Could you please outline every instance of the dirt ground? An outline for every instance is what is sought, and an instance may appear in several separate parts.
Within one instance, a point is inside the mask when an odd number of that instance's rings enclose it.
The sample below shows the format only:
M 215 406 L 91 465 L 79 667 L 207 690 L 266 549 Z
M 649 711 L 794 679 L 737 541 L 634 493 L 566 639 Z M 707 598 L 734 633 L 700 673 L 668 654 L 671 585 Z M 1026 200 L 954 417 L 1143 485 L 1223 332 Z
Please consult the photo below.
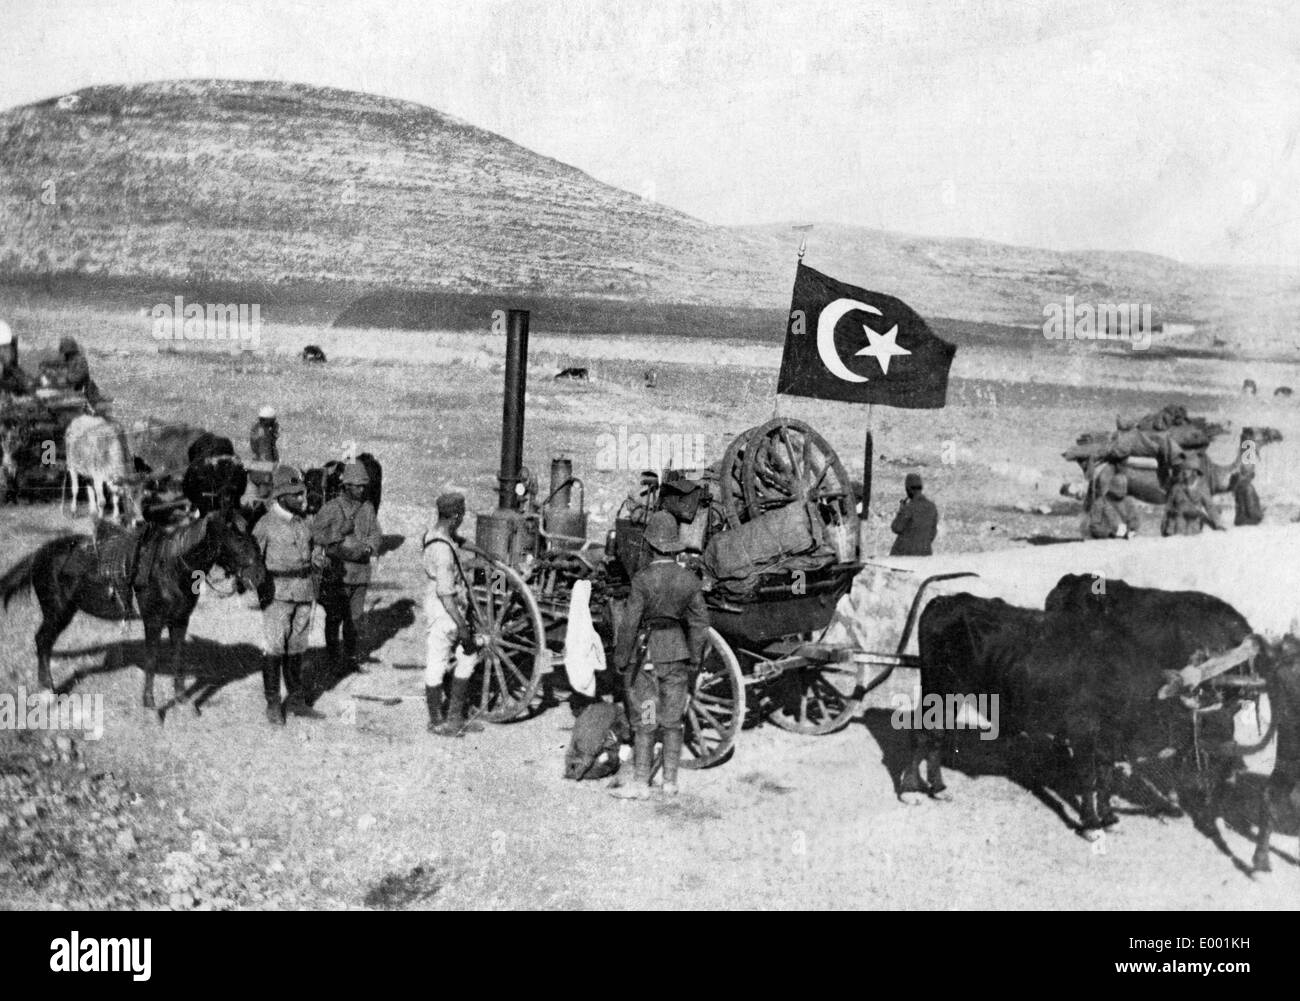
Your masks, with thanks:
M 1055 809 L 1009 779 L 1003 759 L 976 745 L 953 774 L 954 803 L 900 804 L 892 786 L 906 738 L 874 711 L 832 737 L 799 737 L 765 724 L 742 732 L 734 758 L 719 768 L 685 774 L 679 802 L 620 803 L 596 783 L 572 784 L 559 777 L 571 718 L 564 706 L 454 742 L 425 735 L 419 700 L 392 705 L 333 697 L 330 720 L 271 729 L 261 717 L 258 613 L 243 599 L 204 595 L 193 620 L 188 656 L 204 693 L 201 715 L 179 707 L 162 724 L 139 708 L 142 630 L 78 617 L 56 648 L 56 681 L 76 676 L 72 690 L 106 697 L 105 736 L 53 748 L 28 733 L 0 732 L 0 774 L 22 759 L 70 778 L 112 773 L 132 788 L 104 864 L 62 859 L 39 873 L 18 857 L 14 832 L 100 821 L 44 808 L 0 830 L 0 899 L 7 906 L 287 906 L 784 908 L 1292 908 L 1300 898 L 1296 818 L 1275 839 L 1275 873 L 1252 879 L 1241 870 L 1250 853 L 1249 798 L 1244 787 L 1229 795 L 1222 829 L 1231 859 L 1185 817 L 1157 817 L 1132 806 L 1116 831 L 1096 846 L 1077 837 Z M 351 439 L 385 463 L 383 530 L 401 542 L 378 566 L 369 619 L 381 662 L 364 681 L 369 690 L 417 694 L 423 649 L 417 540 L 439 491 L 463 489 L 472 511 L 494 507 L 500 415 L 501 367 L 486 336 L 270 328 L 258 356 L 159 352 L 144 318 L 46 310 L 17 317 L 37 354 L 67 332 L 80 338 L 117 417 L 198 422 L 246 447 L 248 422 L 264 402 L 280 410 L 284 459 L 315 466 Z M 1239 424 L 1271 424 L 1286 436 L 1266 453 L 1257 483 L 1271 523 L 1300 514 L 1300 405 L 1272 398 L 1273 386 L 1296 384 L 1296 365 L 1154 360 L 1026 335 L 1026 344 L 958 353 L 946 409 L 918 413 L 877 408 L 871 416 L 877 450 L 872 512 L 863 531 L 866 552 L 884 553 L 904 471 L 920 469 L 941 511 L 944 550 L 994 549 L 1077 536 L 1080 511 L 1057 488 L 1079 474 L 1059 458 L 1076 434 L 1172 402 Z M 691 342 L 689 356 L 618 340 L 580 342 L 534 336 L 524 461 L 544 478 L 550 455 L 564 450 L 586 482 L 592 537 L 600 539 L 644 462 L 630 447 L 607 469 L 596 468 L 619 435 L 700 435 L 705 459 L 714 461 L 733 435 L 773 415 L 775 374 L 772 348 Z M 21 597 L 0 618 L 0 692 L 34 685 L 34 603 Z M 0 562 L 7 566 L 54 532 L 88 529 L 50 504 L 0 509 Z M 862 469 L 863 408 L 788 399 L 779 408 L 818 427 L 856 475 Z M 199 856 L 221 872 L 221 887 L 177 896 L 167 875 Z M 551 380 L 559 364 L 588 364 L 595 381 L 581 386 Z M 293 357 L 305 342 L 324 345 L 331 362 L 309 367 Z M 660 369 L 656 390 L 641 385 L 647 358 Z M 1245 376 L 1260 383 L 1258 398 L 1238 395 Z M 323 645 L 318 612 L 311 647 Z M 1213 449 L 1226 462 L 1231 441 Z

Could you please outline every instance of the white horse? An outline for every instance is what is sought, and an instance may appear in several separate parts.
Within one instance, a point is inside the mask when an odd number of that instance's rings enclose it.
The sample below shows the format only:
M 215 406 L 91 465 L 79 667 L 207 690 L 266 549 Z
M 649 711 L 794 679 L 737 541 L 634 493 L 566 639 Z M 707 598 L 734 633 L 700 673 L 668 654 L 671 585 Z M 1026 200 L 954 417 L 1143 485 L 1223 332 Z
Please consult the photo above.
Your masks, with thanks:
M 75 517 L 81 477 L 89 478 L 91 503 L 96 517 L 101 517 L 108 504 L 109 490 L 111 486 L 112 516 L 119 521 L 124 513 L 123 499 L 127 500 L 127 513 L 134 514 L 134 497 L 129 488 L 135 484 L 134 465 L 124 429 L 119 425 L 103 417 L 83 415 L 74 419 L 68 426 L 65 437 L 68 476 L 71 484 L 71 512 Z

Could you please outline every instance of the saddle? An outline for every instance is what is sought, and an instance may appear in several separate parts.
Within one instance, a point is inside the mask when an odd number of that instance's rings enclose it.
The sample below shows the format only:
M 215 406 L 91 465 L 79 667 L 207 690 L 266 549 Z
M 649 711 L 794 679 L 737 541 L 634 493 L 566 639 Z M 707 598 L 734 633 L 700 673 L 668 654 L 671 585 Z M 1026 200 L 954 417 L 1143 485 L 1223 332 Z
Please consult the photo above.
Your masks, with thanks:
M 102 519 L 96 525 L 93 541 L 98 577 L 108 585 L 116 601 L 124 613 L 129 613 L 133 605 L 133 586 L 137 581 L 140 545 L 145 533 L 141 530 L 124 528 Z

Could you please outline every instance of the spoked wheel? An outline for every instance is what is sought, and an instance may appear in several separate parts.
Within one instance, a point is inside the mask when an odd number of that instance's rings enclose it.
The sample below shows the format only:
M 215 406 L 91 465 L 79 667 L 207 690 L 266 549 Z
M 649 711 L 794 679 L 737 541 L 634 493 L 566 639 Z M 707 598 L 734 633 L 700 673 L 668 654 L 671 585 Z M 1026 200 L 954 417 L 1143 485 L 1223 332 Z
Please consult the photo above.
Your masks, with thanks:
M 721 763 L 731 756 L 745 716 L 745 683 L 738 658 L 720 634 L 710 627 L 704 658 L 687 706 L 684 741 L 689 756 L 683 756 L 681 767 L 695 769 L 707 768 Z
M 824 735 L 836 732 L 848 724 L 859 708 L 864 674 L 864 665 L 851 661 L 837 662 L 829 661 L 787 671 L 768 683 L 765 695 L 770 706 L 768 719 L 786 730 L 807 735 Z
M 857 539 L 858 517 L 850 481 L 838 456 L 822 436 L 804 422 L 790 418 L 776 418 L 747 432 L 741 472 L 745 511 L 751 519 L 769 510 L 795 502 L 814 504 L 824 525 L 844 525 L 850 539 Z
M 468 704 L 475 709 L 475 718 L 491 722 L 504 722 L 526 715 L 551 665 L 543 619 L 534 595 L 522 576 L 512 568 L 472 546 L 465 546 L 476 558 L 463 568 L 467 578 L 470 606 L 470 624 L 479 643 L 479 663 L 470 679 Z
M 728 528 L 735 528 L 748 519 L 744 488 L 743 474 L 744 448 L 753 428 L 737 436 L 729 445 L 720 464 L 718 475 L 719 501 L 726 524 Z

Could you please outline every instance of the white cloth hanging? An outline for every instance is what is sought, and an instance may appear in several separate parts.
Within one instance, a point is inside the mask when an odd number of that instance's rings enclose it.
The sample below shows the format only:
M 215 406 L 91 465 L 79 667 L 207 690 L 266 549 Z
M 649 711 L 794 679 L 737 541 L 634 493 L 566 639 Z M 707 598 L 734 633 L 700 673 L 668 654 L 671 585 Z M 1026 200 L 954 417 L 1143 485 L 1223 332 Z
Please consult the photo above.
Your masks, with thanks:
M 567 677 L 572 690 L 588 697 L 594 697 L 596 690 L 595 672 L 606 670 L 606 662 L 603 644 L 595 629 L 590 610 L 591 584 L 590 580 L 579 580 L 574 582 L 571 593 L 569 611 L 565 637 L 564 660 Z

